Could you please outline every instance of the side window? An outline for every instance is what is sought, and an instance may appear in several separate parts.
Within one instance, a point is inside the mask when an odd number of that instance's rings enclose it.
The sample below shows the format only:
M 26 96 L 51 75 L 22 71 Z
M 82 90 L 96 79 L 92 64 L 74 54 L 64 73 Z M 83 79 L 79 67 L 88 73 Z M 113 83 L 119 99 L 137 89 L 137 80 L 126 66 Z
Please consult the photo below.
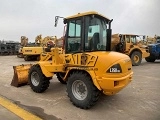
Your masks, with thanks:
M 136 44 L 136 36 L 131 36 L 131 42 L 134 44 Z
M 126 35 L 126 42 L 129 43 L 130 43 L 130 36 L 128 35 Z
M 77 19 L 79 20 L 74 20 L 69 23 L 68 40 L 67 48 L 67 52 L 80 52 L 81 46 L 81 20 Z

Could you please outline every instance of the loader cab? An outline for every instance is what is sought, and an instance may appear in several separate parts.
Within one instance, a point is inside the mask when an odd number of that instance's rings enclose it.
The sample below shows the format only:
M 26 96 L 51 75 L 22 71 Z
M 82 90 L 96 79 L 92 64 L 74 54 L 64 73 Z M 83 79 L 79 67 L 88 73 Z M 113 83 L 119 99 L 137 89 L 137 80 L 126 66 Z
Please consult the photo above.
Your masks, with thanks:
M 95 12 L 88 12 L 90 13 L 81 14 L 79 13 L 78 15 L 72 16 L 68 18 L 64 19 L 64 23 L 68 25 L 67 26 L 65 37 L 65 50 L 66 54 L 73 53 L 91 52 L 94 51 L 108 51 L 110 50 L 111 40 L 111 28 L 110 30 L 111 24 L 111 20 L 102 16 Z
M 118 44 L 121 44 L 117 46 L 121 48 L 118 49 L 121 49 L 119 52 L 123 51 L 122 52 L 128 51 L 133 47 L 135 46 L 133 45 L 137 45 L 137 38 L 136 40 L 137 35 L 121 34 L 119 35 L 120 39 L 120 43 Z

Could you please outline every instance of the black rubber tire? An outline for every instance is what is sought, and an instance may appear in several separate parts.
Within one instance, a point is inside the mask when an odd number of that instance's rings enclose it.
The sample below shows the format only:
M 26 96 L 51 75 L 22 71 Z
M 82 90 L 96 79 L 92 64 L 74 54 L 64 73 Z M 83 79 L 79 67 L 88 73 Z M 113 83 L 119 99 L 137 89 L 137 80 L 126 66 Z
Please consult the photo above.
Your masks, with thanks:
M 142 58 L 142 54 L 140 52 L 136 51 L 134 51 L 131 55 L 131 59 L 133 67 L 134 66 L 139 66 L 141 64 Z M 139 57 L 139 61 L 138 62 L 134 61 L 134 56 L 138 56 Z
M 39 61 L 40 61 L 40 56 L 41 55 L 37 56 L 36 60 Z
M 30 61 L 31 58 L 28 56 L 24 56 L 24 60 L 26 61 Z
M 66 80 L 65 82 L 62 77 L 66 76 L 65 75 L 65 73 L 56 73 L 57 78 L 62 84 L 66 84 Z
M 156 59 L 154 57 L 148 56 L 150 57 L 146 57 L 145 60 L 148 62 L 155 62 Z
M 68 96 L 73 105 L 82 109 L 88 109 L 95 105 L 98 100 L 100 95 L 100 91 L 95 87 L 97 86 L 94 86 L 93 82 L 90 76 L 89 77 L 86 73 L 80 72 L 74 72 L 74 73 L 70 75 L 67 81 L 67 90 Z M 84 89 L 84 93 L 87 89 L 87 93 L 84 99 L 82 100 L 79 100 L 74 93 L 78 92 L 77 95 L 79 95 L 80 99 L 81 99 L 80 95 L 79 94 L 82 89 L 83 91 Z M 75 92 L 74 92 L 73 87 L 76 82 L 82 82 L 83 84 L 79 84 L 81 85 L 77 86 L 77 88 L 82 87 Z M 85 86 L 83 86 L 83 85 L 84 83 Z M 85 89 L 83 88 L 86 87 Z
M 49 80 L 53 77 L 47 77 L 43 74 L 39 65 L 34 65 L 30 68 L 29 72 L 29 76 L 28 81 L 29 79 L 29 84 L 32 90 L 37 93 L 41 93 L 48 89 L 50 82 Z M 31 77 L 33 73 L 36 73 L 38 76 L 39 83 L 38 81 L 37 85 L 34 85 L 33 80 L 31 80 Z

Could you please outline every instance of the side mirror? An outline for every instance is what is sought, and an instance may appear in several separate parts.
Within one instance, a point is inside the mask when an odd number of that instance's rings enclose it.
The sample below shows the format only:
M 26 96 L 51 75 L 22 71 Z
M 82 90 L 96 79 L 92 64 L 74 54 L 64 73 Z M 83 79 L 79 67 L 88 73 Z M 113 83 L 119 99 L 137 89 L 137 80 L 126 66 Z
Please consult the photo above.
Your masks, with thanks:
M 67 19 L 64 18 L 63 23 L 66 24 L 67 23 Z
M 63 18 L 65 17 L 55 16 L 55 25 L 54 26 L 56 27 L 58 23 L 59 18 Z
M 56 28 L 58 21 L 59 17 L 57 16 L 55 16 L 55 25 L 54 25 Z

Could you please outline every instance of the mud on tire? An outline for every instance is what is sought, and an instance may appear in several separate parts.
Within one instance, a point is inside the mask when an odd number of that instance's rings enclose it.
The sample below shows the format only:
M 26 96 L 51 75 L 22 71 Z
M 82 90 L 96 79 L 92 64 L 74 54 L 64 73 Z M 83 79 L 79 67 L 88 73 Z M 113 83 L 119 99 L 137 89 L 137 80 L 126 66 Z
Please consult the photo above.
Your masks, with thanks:
M 95 87 L 90 76 L 85 73 L 81 72 L 73 72 L 75 73 L 71 74 L 67 81 L 67 89 L 68 97 L 69 97 L 71 102 L 77 107 L 78 107 L 82 109 L 88 109 L 92 107 L 98 100 L 100 95 L 100 91 Z
M 29 84 L 32 90 L 37 93 L 41 93 L 45 91 L 47 89 L 48 89 L 50 82 L 49 80 L 53 78 L 51 77 L 47 77 L 43 74 L 39 65 L 33 65 L 29 71 L 29 79 L 28 77 L 29 81 Z

